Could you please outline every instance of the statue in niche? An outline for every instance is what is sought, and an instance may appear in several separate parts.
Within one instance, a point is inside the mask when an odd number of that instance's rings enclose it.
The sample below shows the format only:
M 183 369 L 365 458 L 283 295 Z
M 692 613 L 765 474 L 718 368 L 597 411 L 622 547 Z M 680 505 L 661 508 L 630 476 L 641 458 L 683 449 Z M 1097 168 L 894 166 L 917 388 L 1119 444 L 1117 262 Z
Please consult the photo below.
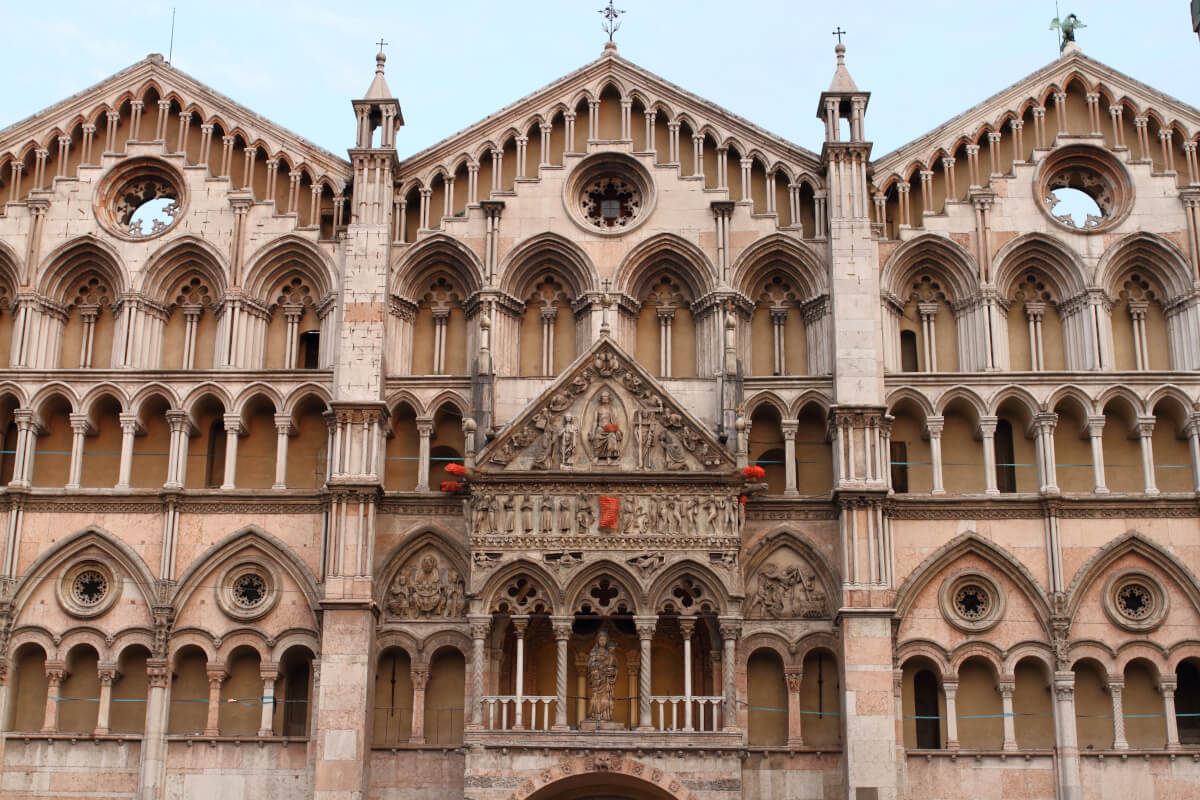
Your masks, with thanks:
M 515 503 L 515 496 L 507 495 L 503 502 L 504 531 L 508 533 L 513 533 L 517 523 Z
M 462 589 L 462 582 L 459 573 L 454 568 L 447 568 L 445 582 L 445 616 L 453 618 L 462 616 L 465 609 L 465 602 Z
M 428 555 L 423 558 L 419 567 L 413 577 L 411 602 L 417 615 L 422 616 L 433 616 L 443 612 L 445 604 L 441 576 L 437 567 L 437 561 L 432 555 Z
M 636 518 L 636 525 L 638 532 L 644 534 L 649 532 L 651 527 L 649 504 L 649 500 L 643 497 L 638 499 L 637 503 Z
M 560 467 L 565 469 L 573 466 L 575 460 L 579 431 L 573 415 L 568 414 L 563 416 L 563 422 L 558 434 Z
M 591 532 L 592 527 L 595 521 L 595 515 L 589 498 L 582 494 L 578 496 L 576 507 L 576 522 L 578 535 L 586 535 Z
M 475 534 L 488 535 L 495 533 L 495 499 L 487 496 L 481 496 L 475 500 L 474 519 Z
M 799 567 L 780 568 L 776 563 L 766 563 L 759 571 L 757 587 L 749 609 L 749 616 L 760 618 L 818 618 L 826 616 L 826 596 L 814 573 L 807 573 Z
M 658 424 L 654 419 L 652 410 L 640 409 L 634 415 L 634 433 L 638 457 L 638 469 L 647 470 L 655 469 L 652 458 L 653 450 L 657 441 Z
M 553 503 L 550 497 L 544 495 L 540 505 L 539 531 L 544 534 L 552 533 L 553 529 Z
M 526 495 L 522 497 L 521 507 L 522 527 L 520 532 L 525 533 L 532 533 L 534 529 L 533 504 L 531 496 Z
M 559 510 L 558 514 L 559 522 L 559 531 L 563 534 L 569 534 L 571 527 L 572 511 L 571 513 L 570 504 L 567 498 L 560 498 L 559 503 Z
M 588 656 L 587 665 L 587 676 L 589 691 L 587 718 L 584 723 L 592 723 L 587 727 L 596 728 L 607 728 L 615 724 L 612 722 L 618 669 L 614 643 L 609 643 L 607 630 L 601 629 L 597 635 L 596 641 Z
M 706 513 L 705 520 L 705 529 L 707 534 L 712 535 L 719 535 L 719 530 L 717 525 L 718 509 L 718 501 L 714 498 L 709 498 L 704 504 L 704 508 Z
M 620 456 L 624 433 L 621 430 L 617 420 L 617 414 L 612 402 L 612 395 L 607 391 L 601 391 L 598 396 L 594 427 L 589 439 L 594 451 L 597 462 L 608 465 L 616 464 Z

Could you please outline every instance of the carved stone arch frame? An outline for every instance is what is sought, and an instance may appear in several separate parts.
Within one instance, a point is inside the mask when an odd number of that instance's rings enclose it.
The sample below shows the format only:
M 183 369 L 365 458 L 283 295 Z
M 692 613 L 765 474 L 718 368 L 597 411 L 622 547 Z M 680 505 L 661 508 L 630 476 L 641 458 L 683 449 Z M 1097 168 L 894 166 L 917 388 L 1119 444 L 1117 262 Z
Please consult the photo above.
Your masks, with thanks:
M 963 643 L 954 648 L 949 655 L 949 667 L 953 676 L 957 676 L 964 663 L 973 658 L 980 659 L 987 663 L 994 677 L 998 682 L 1004 674 L 1004 664 L 1003 651 L 989 642 L 977 640 L 971 640 Z
M 1194 610 L 1200 611 L 1200 584 L 1183 562 L 1163 546 L 1136 530 L 1130 530 L 1097 550 L 1077 571 L 1066 591 L 1065 614 L 1073 620 L 1090 586 L 1108 572 L 1112 564 L 1125 555 L 1135 554 L 1152 563 L 1161 573 L 1174 582 L 1191 603 Z
M 421 641 L 417 657 L 412 660 L 413 668 L 428 669 L 434 657 L 439 652 L 446 649 L 451 649 L 459 653 L 468 667 L 472 665 L 473 646 L 470 637 L 461 630 L 452 630 L 442 629 L 426 635 Z
M 805 659 L 810 654 L 819 650 L 825 650 L 829 652 L 837 659 L 840 665 L 843 655 L 842 639 L 835 631 L 813 631 L 804 635 L 792 645 L 795 652 L 794 660 L 797 667 L 802 666 Z
M 588 565 L 576 575 L 572 579 L 563 590 L 564 603 L 563 608 L 567 614 L 583 613 L 582 606 L 589 601 L 587 593 L 600 582 L 607 580 L 616 593 L 612 603 L 618 603 L 624 599 L 630 614 L 637 615 L 649 613 L 646 593 L 637 579 L 629 570 L 613 561 L 606 559 Z M 595 612 L 598 616 L 608 616 L 618 612 L 615 604 L 611 610 Z
M 946 680 L 956 680 L 957 672 L 951 667 L 949 654 L 940 644 L 927 639 L 913 639 L 896 647 L 895 663 L 899 669 L 903 669 L 907 662 L 916 658 L 922 658 L 932 664 L 936 670 L 939 683 Z
M 933 553 L 912 571 L 897 591 L 894 618 L 898 622 L 903 621 L 906 617 L 921 590 L 934 578 L 967 554 L 974 554 L 994 567 L 1020 591 L 1030 603 L 1045 634 L 1049 637 L 1051 629 L 1050 621 L 1051 611 L 1048 598 L 1033 576 L 1023 564 L 1004 548 L 972 531 L 968 531 L 952 539 Z
M 18 583 L 13 593 L 12 603 L 15 610 L 14 618 L 18 618 L 25 604 L 40 583 L 61 566 L 67 566 L 72 557 L 77 558 L 90 548 L 99 550 L 116 579 L 122 574 L 135 584 L 147 608 L 153 605 L 156 599 L 154 578 L 144 561 L 133 549 L 109 532 L 96 526 L 90 526 L 59 541 L 38 556 Z
M 1117 654 L 1115 650 L 1107 644 L 1093 639 L 1072 642 L 1069 650 L 1070 658 L 1069 668 L 1073 669 L 1078 665 L 1087 661 L 1093 662 L 1099 666 L 1102 677 L 1107 681 L 1108 676 L 1113 673 L 1114 666 L 1116 662 Z
M 428 547 L 433 549 L 447 560 L 465 581 L 469 574 L 468 557 L 462 545 L 454 539 L 452 534 L 437 526 L 419 525 L 405 535 L 399 543 L 376 561 L 375 568 L 376 579 L 375 584 L 376 602 L 381 609 L 385 607 L 388 592 L 397 575 L 419 552 Z
M 673 800 L 695 800 L 695 796 L 676 775 L 629 757 L 619 757 L 602 751 L 588 756 L 563 760 L 533 774 L 505 796 L 503 800 L 550 800 L 559 796 L 562 791 L 594 783 L 595 778 L 588 778 L 589 773 L 624 777 L 630 786 L 646 786 L 644 791 L 652 792 L 653 796 Z
M 216 542 L 199 555 L 180 577 L 172 602 L 177 611 L 185 606 L 193 593 L 203 585 L 206 577 L 224 569 L 228 565 L 236 561 L 243 552 L 256 548 L 261 551 L 275 568 L 286 574 L 305 596 L 315 628 L 319 607 L 318 582 L 312 572 L 286 544 L 258 526 L 249 525 Z
M 1007 649 L 1004 653 L 1003 664 L 1003 675 L 1006 679 L 1014 675 L 1016 667 L 1023 661 L 1034 660 L 1043 668 L 1048 679 L 1052 679 L 1053 675 L 1057 668 L 1055 663 L 1053 650 L 1048 644 L 1035 641 L 1024 641 Z
M 1194 639 L 1190 639 L 1176 644 L 1170 648 L 1168 655 L 1168 660 L 1167 664 L 1170 674 L 1174 674 L 1183 661 L 1190 659 L 1194 659 L 1200 661 L 1200 640 Z
M 234 651 L 243 647 L 248 647 L 252 649 L 259 655 L 260 663 L 264 665 L 270 662 L 273 649 L 274 640 L 259 629 L 247 626 L 243 626 L 228 632 L 219 638 L 217 649 L 218 662 L 228 664 Z
M 838 574 L 830 560 L 804 535 L 794 530 L 790 524 L 785 523 L 769 530 L 752 545 L 742 559 L 743 580 L 746 591 L 746 609 L 748 613 L 752 600 L 750 593 L 753 578 L 758 575 L 761 568 L 773 555 L 782 549 L 789 548 L 803 558 L 814 571 L 824 590 L 827 604 L 840 596 L 840 586 L 838 582 Z M 827 612 L 826 617 L 832 616 Z
M 95 651 L 100 662 L 112 661 L 112 649 L 113 639 L 103 631 L 91 625 L 79 625 L 71 628 L 62 633 L 59 641 L 58 648 L 61 659 L 65 660 L 70 654 L 72 650 L 81 645 L 89 646 Z
M 743 638 L 739 643 L 741 653 L 738 660 L 740 668 L 747 669 L 750 657 L 759 650 L 766 650 L 774 653 L 780 658 L 785 670 L 792 669 L 800 669 L 804 659 L 798 657 L 798 651 L 795 645 L 789 642 L 778 632 L 766 630 L 759 630 Z
M 12 658 L 25 646 L 34 645 L 42 649 L 46 660 L 55 660 L 59 658 L 59 639 L 47 629 L 41 626 L 31 625 L 24 625 L 14 628 L 8 643 L 7 657 Z
M 533 584 L 546 604 L 545 613 L 558 616 L 563 610 L 562 592 L 554 578 L 540 565 L 530 559 L 519 559 L 499 567 L 494 574 L 490 576 L 471 601 L 472 611 L 486 614 L 501 613 L 515 613 L 510 610 L 500 611 L 505 601 L 502 594 L 515 582 L 523 578 Z M 538 613 L 531 609 L 515 611 L 516 613 Z
M 1123 678 L 1124 672 L 1131 662 L 1138 660 L 1146 661 L 1154 667 L 1156 674 L 1156 679 L 1160 680 L 1167 674 L 1168 654 L 1168 648 L 1143 638 L 1122 644 L 1117 650 L 1117 654 L 1112 665 L 1114 677 L 1119 676 Z
M 686 558 L 671 564 L 661 571 L 647 593 L 651 601 L 649 608 L 654 614 L 675 613 L 682 617 L 692 616 L 697 617 L 712 614 L 721 617 L 741 611 L 740 598 L 735 600 L 727 592 L 723 581 L 707 566 L 691 558 Z M 702 594 L 694 599 L 712 602 L 713 607 L 710 612 L 697 605 L 694 610 L 678 610 L 671 612 L 665 610 L 668 603 L 673 603 L 671 595 L 682 581 L 690 581 L 701 589 Z
M 173 672 L 178 666 L 178 659 L 181 652 L 190 646 L 201 650 L 205 656 L 207 667 L 216 667 L 222 664 L 218 656 L 217 640 L 210 632 L 196 627 L 190 627 L 172 632 L 168 648 L 168 664 Z

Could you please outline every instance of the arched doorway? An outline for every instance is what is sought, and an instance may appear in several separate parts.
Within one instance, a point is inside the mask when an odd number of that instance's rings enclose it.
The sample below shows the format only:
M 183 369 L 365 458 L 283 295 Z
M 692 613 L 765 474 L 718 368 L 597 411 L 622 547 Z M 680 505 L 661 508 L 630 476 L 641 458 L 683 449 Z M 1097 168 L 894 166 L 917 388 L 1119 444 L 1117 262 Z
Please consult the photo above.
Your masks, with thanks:
M 595 772 L 570 777 L 553 783 L 529 796 L 527 800 L 675 800 L 676 796 L 663 789 L 645 781 L 628 775 Z
M 643 762 L 628 758 L 621 758 L 605 753 L 561 762 L 544 772 L 536 779 L 525 782 L 512 795 L 512 800 L 685 800 L 690 794 L 674 776 Z M 543 780 L 549 781 L 543 786 L 534 788 Z

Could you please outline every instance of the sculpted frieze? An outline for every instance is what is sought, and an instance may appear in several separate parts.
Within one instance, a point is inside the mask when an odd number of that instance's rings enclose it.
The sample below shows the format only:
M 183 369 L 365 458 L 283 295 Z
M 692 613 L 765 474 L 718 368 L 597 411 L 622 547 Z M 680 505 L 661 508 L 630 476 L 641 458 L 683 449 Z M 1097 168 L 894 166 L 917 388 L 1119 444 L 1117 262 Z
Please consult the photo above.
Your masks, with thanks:
M 790 549 L 782 549 L 775 553 L 759 568 L 748 593 L 749 601 L 747 618 L 766 619 L 809 618 L 823 618 L 829 616 L 828 599 L 823 585 L 816 573 L 802 557 Z

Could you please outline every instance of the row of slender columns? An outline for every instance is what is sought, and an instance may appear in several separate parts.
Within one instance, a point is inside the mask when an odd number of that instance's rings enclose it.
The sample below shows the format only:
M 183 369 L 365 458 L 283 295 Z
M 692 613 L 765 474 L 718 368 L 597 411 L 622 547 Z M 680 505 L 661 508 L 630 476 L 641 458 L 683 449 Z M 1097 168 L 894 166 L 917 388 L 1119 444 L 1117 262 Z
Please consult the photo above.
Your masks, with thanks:
M 1035 416 L 1031 426 L 1034 436 L 1039 488 L 1042 493 L 1058 493 L 1055 457 L 1054 433 L 1058 414 L 1042 413 Z M 1152 438 L 1156 417 L 1139 417 L 1133 426 L 1140 448 L 1144 493 L 1150 495 L 1159 494 L 1156 484 Z M 1110 492 L 1106 485 L 1102 439 L 1106 418 L 1103 414 L 1087 417 L 1086 429 L 1090 442 L 1092 456 L 1094 493 L 1101 494 Z M 925 431 L 929 438 L 932 476 L 932 494 L 944 494 L 941 437 L 944 425 L 944 416 L 928 416 L 925 422 Z M 994 417 L 980 417 L 979 428 L 984 454 L 986 494 L 998 494 L 994 443 L 994 435 L 998 419 Z M 1192 418 L 1186 427 L 1191 455 L 1194 491 L 1200 492 L 1200 419 Z M 793 451 L 788 456 L 788 465 L 794 474 L 794 442 L 785 433 L 785 445 L 792 445 Z M 789 489 L 793 481 L 789 475 Z

